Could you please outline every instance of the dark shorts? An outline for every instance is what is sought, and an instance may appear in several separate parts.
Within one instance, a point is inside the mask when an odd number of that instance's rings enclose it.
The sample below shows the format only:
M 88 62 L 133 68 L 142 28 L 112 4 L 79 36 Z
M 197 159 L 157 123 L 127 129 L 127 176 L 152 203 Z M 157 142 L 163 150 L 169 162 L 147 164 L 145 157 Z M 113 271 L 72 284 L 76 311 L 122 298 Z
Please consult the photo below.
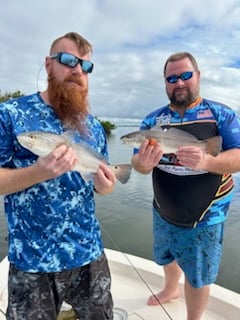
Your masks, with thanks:
M 166 265 L 176 260 L 176 261 L 183 271 L 188 281 L 193 287 L 198 288 L 208 285 L 215 282 L 218 274 L 222 254 L 223 238 L 223 233 L 224 227 L 223 223 L 195 228 L 190 228 L 180 227 L 169 223 L 164 220 L 154 208 L 153 211 L 153 223 L 154 245 L 154 255 L 156 263 L 162 265 Z
M 35 320 L 39 319 L 44 320 L 56 320 L 63 301 L 66 302 L 72 306 L 77 316 L 82 320 L 102 320 L 113 319 L 113 303 L 110 291 L 111 279 L 107 260 L 105 254 L 102 254 L 99 259 L 85 266 L 74 269 L 70 271 L 66 271 L 55 273 L 28 273 L 18 270 L 12 265 L 10 265 L 9 276 L 9 300 L 6 319 L 11 320 Z

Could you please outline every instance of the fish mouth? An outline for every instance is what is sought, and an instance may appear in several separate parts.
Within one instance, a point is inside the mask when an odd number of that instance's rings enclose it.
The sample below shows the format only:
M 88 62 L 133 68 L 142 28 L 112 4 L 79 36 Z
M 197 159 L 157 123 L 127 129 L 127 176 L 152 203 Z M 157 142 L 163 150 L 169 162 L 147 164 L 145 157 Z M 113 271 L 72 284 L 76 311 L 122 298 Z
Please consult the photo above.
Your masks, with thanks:
M 33 143 L 30 141 L 24 141 L 23 138 L 22 140 L 20 136 L 18 139 L 18 140 L 24 147 L 24 145 L 28 148 L 32 148 L 33 147 Z
M 25 143 L 25 144 L 27 148 L 31 148 L 32 149 L 33 148 L 33 144 L 30 142 L 29 142 Z

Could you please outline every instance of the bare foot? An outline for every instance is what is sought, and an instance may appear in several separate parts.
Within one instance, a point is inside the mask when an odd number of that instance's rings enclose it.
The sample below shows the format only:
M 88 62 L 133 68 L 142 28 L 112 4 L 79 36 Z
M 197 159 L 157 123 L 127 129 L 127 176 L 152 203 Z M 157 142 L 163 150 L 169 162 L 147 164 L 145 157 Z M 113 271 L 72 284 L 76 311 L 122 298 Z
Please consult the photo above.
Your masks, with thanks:
M 149 306 L 153 306 L 161 304 L 169 301 L 173 299 L 178 299 L 180 295 L 180 293 L 178 289 L 175 293 L 170 293 L 164 291 L 164 290 L 150 296 L 147 301 L 147 303 Z

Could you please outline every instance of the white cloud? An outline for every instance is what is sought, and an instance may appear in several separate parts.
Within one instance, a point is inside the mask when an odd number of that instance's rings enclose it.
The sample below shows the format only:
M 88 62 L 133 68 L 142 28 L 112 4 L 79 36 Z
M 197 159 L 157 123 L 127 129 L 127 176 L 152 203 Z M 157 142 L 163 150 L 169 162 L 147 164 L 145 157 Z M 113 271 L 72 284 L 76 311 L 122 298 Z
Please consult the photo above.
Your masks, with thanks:
M 47 54 L 51 43 L 57 37 L 69 31 L 75 31 L 83 35 L 93 44 L 94 50 L 93 58 L 95 65 L 94 73 L 90 77 L 90 101 L 93 114 L 100 116 L 109 115 L 113 116 L 142 117 L 155 108 L 167 102 L 162 74 L 163 65 L 168 55 L 178 51 L 189 51 L 195 56 L 199 64 L 202 76 L 201 93 L 204 97 L 223 102 L 240 111 L 239 96 L 240 64 L 239 50 L 240 42 L 240 5 L 239 0 L 220 1 L 216 0 L 187 0 L 183 1 L 133 0 L 93 0 L 89 1 L 69 0 L 34 1 L 28 0 L 12 0 L 5 3 L 0 12 L 0 50 L 1 54 L 0 71 L 0 88 L 1 92 L 19 90 L 27 94 L 39 89 L 43 90 L 46 84 L 44 67 L 40 73 L 37 86 L 37 76 Z

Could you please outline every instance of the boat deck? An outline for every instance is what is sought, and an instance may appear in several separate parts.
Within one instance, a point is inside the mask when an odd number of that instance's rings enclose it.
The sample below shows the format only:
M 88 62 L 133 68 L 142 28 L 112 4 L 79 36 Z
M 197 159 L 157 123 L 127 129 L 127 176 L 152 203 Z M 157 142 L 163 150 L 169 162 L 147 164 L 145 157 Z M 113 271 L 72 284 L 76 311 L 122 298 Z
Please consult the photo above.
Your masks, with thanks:
M 108 257 L 112 276 L 112 291 L 115 307 L 122 308 L 127 311 L 129 320 L 161 320 L 186 320 L 186 314 L 183 290 L 183 278 L 180 282 L 181 297 L 168 303 L 156 306 L 148 306 L 146 303 L 148 297 L 153 293 L 158 292 L 164 283 L 163 269 L 152 261 L 141 258 L 131 255 L 108 249 L 106 253 Z M 240 295 L 236 293 L 216 285 L 211 285 L 211 295 L 209 301 L 207 310 L 202 320 L 239 320 L 240 314 Z
M 152 294 L 158 292 L 164 283 L 164 279 L 163 268 L 157 265 L 152 261 L 117 251 L 106 249 L 108 259 L 112 277 L 112 292 L 115 311 L 114 320 L 185 320 L 186 316 L 183 285 L 183 280 L 181 277 L 180 285 L 181 295 L 179 299 L 161 305 L 153 306 L 148 306 L 146 303 L 148 297 Z M 239 320 L 240 316 L 240 294 L 231 291 L 217 285 L 211 285 L 211 293 L 207 309 L 202 320 Z M 4 313 L 5 313 L 7 305 L 7 287 L 8 265 L 7 257 L 0 264 L 0 320 L 6 320 Z

